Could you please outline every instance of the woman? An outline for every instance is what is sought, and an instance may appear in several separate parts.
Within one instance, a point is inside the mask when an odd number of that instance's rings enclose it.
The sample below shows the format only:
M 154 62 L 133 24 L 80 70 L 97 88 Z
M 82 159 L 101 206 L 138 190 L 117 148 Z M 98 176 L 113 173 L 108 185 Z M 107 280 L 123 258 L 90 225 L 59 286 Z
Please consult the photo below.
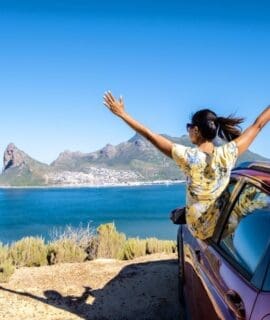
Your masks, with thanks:
M 217 211 L 213 210 L 215 201 L 221 194 L 228 184 L 231 171 L 234 166 L 239 155 L 246 151 L 252 142 L 260 131 L 270 119 L 270 107 L 267 107 L 259 116 L 252 125 L 242 133 L 239 128 L 239 124 L 243 122 L 243 118 L 223 117 L 219 117 L 212 111 L 208 109 L 204 109 L 197 112 L 193 115 L 191 123 L 187 123 L 187 128 L 191 141 L 196 147 L 188 147 L 174 143 L 160 135 L 154 133 L 134 119 L 125 111 L 123 99 L 116 100 L 111 93 L 107 92 L 104 96 L 104 104 L 116 115 L 126 122 L 130 127 L 143 136 L 167 156 L 173 158 L 177 164 L 186 176 L 187 180 L 186 219 L 190 231 L 196 237 L 203 240 L 212 236 L 218 217 Z M 216 147 L 213 142 L 217 135 L 228 142 L 221 146 Z

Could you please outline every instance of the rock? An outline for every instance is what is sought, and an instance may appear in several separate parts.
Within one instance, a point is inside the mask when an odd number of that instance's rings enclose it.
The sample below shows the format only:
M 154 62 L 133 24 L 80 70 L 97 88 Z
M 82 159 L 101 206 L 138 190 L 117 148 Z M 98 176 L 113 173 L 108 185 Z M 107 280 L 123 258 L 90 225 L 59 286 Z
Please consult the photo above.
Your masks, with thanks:
M 104 148 L 100 150 L 100 154 L 105 157 L 110 159 L 114 157 L 117 152 L 116 148 L 112 145 L 111 144 L 107 144 Z
M 61 161 L 66 161 L 71 159 L 74 158 L 83 156 L 83 153 L 79 151 L 75 151 L 75 152 L 67 150 L 64 150 L 66 151 L 60 153 L 58 157 L 54 162 Z
M 10 143 L 7 147 L 4 153 L 3 161 L 3 165 L 4 165 L 3 171 L 7 170 L 9 168 L 14 167 L 18 167 L 25 164 L 25 159 L 23 152 L 16 147 L 13 143 Z

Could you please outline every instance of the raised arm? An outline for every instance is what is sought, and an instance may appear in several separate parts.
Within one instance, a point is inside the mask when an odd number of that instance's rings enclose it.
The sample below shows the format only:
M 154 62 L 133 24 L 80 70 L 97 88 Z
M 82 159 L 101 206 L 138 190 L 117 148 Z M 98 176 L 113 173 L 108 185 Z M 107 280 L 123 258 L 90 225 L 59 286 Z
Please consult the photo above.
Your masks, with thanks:
M 125 111 L 123 99 L 120 96 L 120 100 L 116 100 L 110 92 L 106 92 L 104 96 L 104 105 L 108 107 L 110 110 L 112 112 L 127 123 L 130 127 L 134 129 L 135 131 L 143 136 L 162 152 L 169 157 L 172 157 L 171 153 L 172 151 L 172 142 L 169 140 L 158 134 L 154 133 L 149 129 L 144 126 L 132 117 Z
M 254 123 L 245 130 L 239 137 L 235 139 L 238 149 L 238 153 L 239 155 L 245 152 L 256 137 L 261 130 L 267 123 L 270 119 L 270 106 L 268 106 L 257 118 Z

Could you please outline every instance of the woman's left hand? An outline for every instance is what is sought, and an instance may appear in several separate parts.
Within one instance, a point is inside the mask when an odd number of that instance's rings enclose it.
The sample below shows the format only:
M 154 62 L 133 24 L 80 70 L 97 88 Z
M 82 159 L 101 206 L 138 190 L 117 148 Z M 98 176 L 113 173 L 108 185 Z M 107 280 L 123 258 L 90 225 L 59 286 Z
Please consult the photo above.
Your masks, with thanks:
M 119 100 L 115 99 L 113 95 L 112 95 L 110 91 L 104 93 L 104 105 L 109 108 L 111 112 L 120 117 L 125 113 L 124 107 L 124 103 L 122 97 L 120 96 Z
M 127 113 L 125 112 L 124 103 L 122 97 L 118 100 L 115 99 L 110 91 L 104 93 L 104 105 L 109 108 L 111 112 L 118 116 L 128 124 L 132 128 L 138 133 L 142 135 L 167 156 L 172 158 L 172 142 L 168 139 L 160 135 L 154 133 L 149 129 L 140 123 L 132 117 Z

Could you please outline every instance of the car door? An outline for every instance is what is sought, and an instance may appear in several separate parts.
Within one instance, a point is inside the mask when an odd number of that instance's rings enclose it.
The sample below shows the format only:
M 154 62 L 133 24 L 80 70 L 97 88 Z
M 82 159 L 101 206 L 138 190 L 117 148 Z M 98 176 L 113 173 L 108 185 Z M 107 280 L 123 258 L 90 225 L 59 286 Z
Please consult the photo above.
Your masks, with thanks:
M 222 317 L 219 317 L 219 311 L 216 307 L 216 302 L 217 300 L 215 290 L 209 282 L 209 281 L 204 270 L 202 259 L 200 256 L 201 252 L 203 252 L 204 248 L 203 244 L 199 242 L 188 233 L 186 228 L 183 235 L 184 241 L 184 283 L 183 287 L 186 306 L 187 318 L 193 320 L 200 320 L 204 319 L 211 320 L 222 319 Z
M 202 319 L 212 320 L 219 319 L 229 319 L 230 315 L 222 306 L 222 300 L 219 292 L 215 286 L 215 282 L 216 270 L 218 270 L 219 262 L 217 259 L 211 259 L 213 256 L 208 242 L 199 240 L 193 237 L 186 227 L 183 231 L 184 255 L 184 287 L 185 299 L 187 306 L 187 311 L 190 319 L 195 319 L 193 320 Z M 233 180 L 225 191 L 221 198 L 222 200 L 220 206 L 220 215 L 230 200 L 237 184 L 237 180 Z
M 269 196 L 251 183 L 236 187 L 231 184 L 230 189 L 236 188 L 235 192 L 231 192 L 231 196 L 226 206 L 228 210 L 222 231 L 220 233 L 220 240 L 201 241 L 193 238 L 188 240 L 185 246 L 185 257 L 187 258 L 185 262 L 185 274 L 188 277 L 185 282 L 187 301 L 192 299 L 196 301 L 196 311 L 192 308 L 191 319 L 250 319 L 255 301 L 258 294 L 258 289 L 250 282 L 256 271 L 257 266 L 263 253 L 264 247 L 269 239 L 269 233 L 265 228 L 260 245 L 256 247 L 252 246 L 257 240 L 258 236 L 255 231 L 252 235 L 253 228 L 257 221 L 263 219 L 256 219 L 257 216 L 261 217 L 260 212 L 269 211 Z M 262 226 L 257 223 L 257 234 L 261 230 Z M 256 252 L 254 260 L 254 249 Z M 194 294 L 195 289 L 198 291 Z

